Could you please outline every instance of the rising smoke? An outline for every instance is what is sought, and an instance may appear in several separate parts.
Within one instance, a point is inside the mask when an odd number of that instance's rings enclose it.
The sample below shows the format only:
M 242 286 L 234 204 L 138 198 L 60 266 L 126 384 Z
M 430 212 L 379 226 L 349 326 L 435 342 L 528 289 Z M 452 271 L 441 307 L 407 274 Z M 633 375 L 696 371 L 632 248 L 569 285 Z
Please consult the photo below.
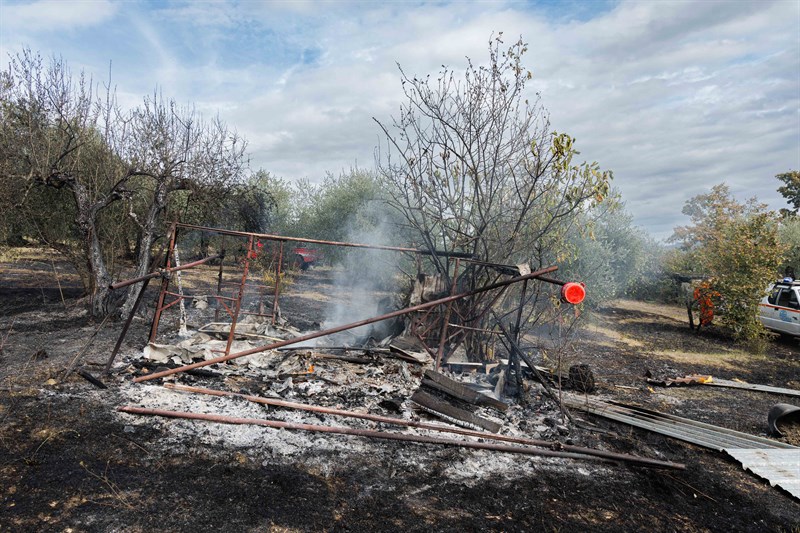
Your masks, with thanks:
M 403 257 L 401 253 L 390 251 L 349 248 L 344 249 L 339 261 L 335 266 L 334 281 L 337 296 L 330 301 L 325 311 L 325 317 L 322 327 L 326 329 L 376 316 L 397 309 L 396 295 L 399 288 L 398 275 L 398 266 Z M 358 227 L 354 223 L 349 224 L 347 241 L 351 242 L 376 245 L 386 245 L 395 241 L 396 227 L 382 216 L 377 223 Z M 390 320 L 352 330 L 344 335 L 334 338 L 336 342 L 352 345 L 361 344 L 372 338 L 374 342 L 379 342 L 392 332 L 393 325 Z

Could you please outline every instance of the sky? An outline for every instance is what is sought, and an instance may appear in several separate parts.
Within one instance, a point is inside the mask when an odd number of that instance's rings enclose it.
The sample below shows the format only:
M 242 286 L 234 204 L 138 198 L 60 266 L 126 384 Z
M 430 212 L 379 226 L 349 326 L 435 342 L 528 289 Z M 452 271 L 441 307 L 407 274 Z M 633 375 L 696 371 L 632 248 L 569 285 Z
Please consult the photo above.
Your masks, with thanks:
M 660 240 L 669 236 L 675 226 L 689 223 L 681 210 L 687 200 L 724 181 L 740 201 L 756 196 L 775 210 L 785 206 L 774 175 L 800 168 L 800 0 L 723 1 L 513 1 L 454 2 L 178 1 L 43 0 L 32 2 L 0 0 L 0 68 L 8 66 L 8 57 L 26 47 L 45 56 L 61 56 L 75 72 L 83 71 L 104 82 L 110 73 L 121 103 L 132 107 L 157 90 L 210 116 L 217 114 L 248 140 L 252 167 L 288 179 L 322 180 L 327 171 L 337 175 L 356 166 L 372 170 L 382 135 L 374 119 L 389 123 L 403 102 L 398 65 L 412 76 L 434 75 L 445 65 L 462 71 L 470 57 L 476 64 L 487 63 L 490 37 L 501 32 L 509 45 L 521 37 L 529 46 L 522 63 L 534 74 L 528 90 L 540 94 L 554 130 L 574 136 L 580 158 L 614 171 L 613 186 L 619 190 L 635 223 Z

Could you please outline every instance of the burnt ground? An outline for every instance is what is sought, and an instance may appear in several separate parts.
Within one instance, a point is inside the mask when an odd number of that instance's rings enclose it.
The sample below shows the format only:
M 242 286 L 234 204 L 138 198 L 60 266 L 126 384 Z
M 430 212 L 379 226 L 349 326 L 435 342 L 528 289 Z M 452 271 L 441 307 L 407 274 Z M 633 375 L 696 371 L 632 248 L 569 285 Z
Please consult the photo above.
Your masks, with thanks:
M 63 371 L 76 356 L 85 369 L 99 376 L 122 324 L 93 322 L 82 310 L 74 280 L 65 269 L 59 276 L 60 290 L 49 264 L 21 260 L 0 269 L 0 531 L 353 531 L 376 530 L 413 531 L 800 531 L 800 502 L 743 470 L 739 464 L 721 454 L 661 436 L 578 414 L 581 426 L 567 428 L 558 438 L 576 444 L 687 464 L 683 472 L 584 462 L 512 456 L 511 468 L 495 469 L 486 452 L 331 436 L 308 441 L 315 444 L 289 454 L 278 453 L 270 440 L 256 446 L 203 436 L 207 423 L 195 423 L 197 439 L 158 419 L 118 415 L 115 408 L 128 400 L 132 366 L 120 365 L 101 391 L 74 374 L 62 382 Z M 662 388 L 646 385 L 642 376 L 671 377 L 694 373 L 800 389 L 800 349 L 796 342 L 773 342 L 764 355 L 750 355 L 713 330 L 697 335 L 690 332 L 679 309 L 624 300 L 583 318 L 587 325 L 561 355 L 564 363 L 590 363 L 599 384 L 596 394 L 759 435 L 766 435 L 766 412 L 775 402 L 798 403 L 796 399 L 762 393 L 706 387 Z M 329 272 L 321 269 L 300 274 L 281 300 L 284 316 L 299 315 L 308 328 L 318 321 L 325 297 L 316 294 L 330 283 Z M 131 362 L 145 344 L 148 322 L 136 319 L 122 350 Z M 547 409 L 532 389 L 526 402 L 533 411 Z M 225 385 L 187 376 L 186 381 L 221 387 Z M 460 472 L 466 465 L 478 465 L 474 472 Z M 86 342 L 100 328 L 91 346 Z

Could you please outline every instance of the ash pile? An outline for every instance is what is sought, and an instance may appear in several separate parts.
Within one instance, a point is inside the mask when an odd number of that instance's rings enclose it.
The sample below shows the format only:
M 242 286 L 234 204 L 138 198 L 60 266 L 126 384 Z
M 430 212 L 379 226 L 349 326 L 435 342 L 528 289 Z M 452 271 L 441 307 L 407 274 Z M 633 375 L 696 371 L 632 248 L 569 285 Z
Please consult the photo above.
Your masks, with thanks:
M 527 282 L 543 282 L 557 285 L 565 302 L 583 297 L 584 287 L 547 278 L 555 267 L 533 271 L 527 266 L 492 265 L 498 273 L 494 282 L 478 286 L 463 283 L 470 266 L 461 269 L 457 258 L 451 279 L 418 273 L 413 284 L 397 302 L 391 290 L 363 289 L 363 278 L 345 282 L 335 279 L 349 269 L 303 263 L 294 270 L 287 266 L 285 241 L 271 248 L 248 233 L 246 246 L 233 261 L 235 273 L 223 272 L 224 253 L 213 254 L 181 266 L 169 263 L 146 279 L 127 280 L 118 286 L 161 277 L 162 285 L 154 312 L 149 342 L 140 354 L 127 354 L 116 366 L 116 372 L 133 378 L 121 387 L 124 404 L 117 409 L 131 432 L 148 425 L 162 429 L 165 440 L 181 447 L 201 443 L 261 456 L 315 456 L 321 461 L 329 454 L 389 454 L 393 461 L 416 463 L 442 449 L 458 451 L 449 456 L 454 477 L 512 470 L 521 473 L 519 456 L 529 456 L 525 469 L 544 464 L 570 466 L 594 462 L 681 469 L 683 465 L 582 446 L 573 418 L 559 401 L 560 389 L 573 388 L 585 394 L 593 389 L 593 375 L 586 365 L 575 365 L 563 374 L 535 364 L 528 351 L 520 347 L 520 323 L 531 296 Z M 307 311 L 297 324 L 319 327 L 304 332 L 292 326 L 292 312 Z M 258 254 L 271 259 L 257 275 Z M 319 311 L 319 320 L 308 320 L 308 309 Z M 332 288 L 328 295 L 312 290 L 321 286 Z M 477 321 L 472 310 L 482 308 Z

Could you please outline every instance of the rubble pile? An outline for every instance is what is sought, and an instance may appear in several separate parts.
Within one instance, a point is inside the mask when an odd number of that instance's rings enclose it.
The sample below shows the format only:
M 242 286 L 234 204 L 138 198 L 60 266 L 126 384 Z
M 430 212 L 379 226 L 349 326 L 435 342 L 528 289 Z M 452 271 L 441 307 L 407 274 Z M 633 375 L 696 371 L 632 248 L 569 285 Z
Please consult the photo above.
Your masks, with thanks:
M 553 391 L 553 383 L 574 382 L 585 392 L 595 384 L 588 366 L 563 377 L 537 367 L 519 346 L 520 322 L 529 280 L 579 288 L 580 296 L 564 300 L 575 305 L 583 298 L 583 286 L 546 277 L 558 268 L 548 267 L 533 271 L 526 265 L 488 265 L 500 274 L 492 284 L 468 287 L 455 282 L 448 291 L 443 284 L 418 272 L 416 289 L 401 309 L 366 302 L 364 289 L 346 306 L 347 299 L 336 300 L 337 318 L 315 320 L 323 329 L 303 332 L 293 329 L 278 302 L 282 272 L 283 242 L 292 238 L 280 238 L 273 260 L 272 285 L 248 285 L 249 264 L 259 256 L 260 238 L 278 238 L 225 231 L 226 235 L 247 236 L 247 248 L 236 263 L 242 265 L 240 281 L 224 290 L 222 254 L 209 256 L 182 267 L 167 267 L 150 275 L 116 284 L 117 288 L 161 275 L 162 284 L 147 346 L 117 369 L 135 376 L 120 389 L 124 400 L 118 411 L 132 431 L 149 420 L 137 415 L 156 416 L 159 425 L 176 446 L 203 443 L 269 460 L 269 456 L 289 456 L 324 461 L 332 455 L 344 461 L 352 454 L 391 458 L 395 464 L 428 465 L 441 453 L 448 457 L 448 470 L 453 476 L 470 477 L 522 470 L 519 465 L 550 464 L 573 468 L 584 461 L 627 463 L 648 467 L 682 469 L 684 465 L 578 446 L 566 420 L 573 420 Z M 496 335 L 508 349 L 508 359 L 486 365 L 465 360 L 461 340 L 466 330 Z M 495 331 L 479 329 L 452 308 L 455 302 L 484 295 L 488 306 L 480 312 L 496 321 Z M 504 325 L 493 308 L 509 287 L 523 282 L 515 324 Z M 208 270 L 200 271 L 197 281 L 178 276 L 178 293 L 168 291 L 171 273 L 210 264 L 220 259 L 215 291 L 209 287 Z M 180 303 L 177 329 L 162 319 L 162 312 Z M 495 354 L 494 342 L 478 346 L 479 354 Z M 369 248 L 370 244 L 324 243 Z M 116 346 L 120 347 L 135 306 Z M 164 330 L 176 331 L 164 342 Z M 110 368 L 117 354 L 116 347 L 108 363 Z
M 572 445 L 566 426 L 561 424 L 557 406 L 545 398 L 537 386 L 532 386 L 521 404 L 508 405 L 502 410 L 486 405 L 471 405 L 423 385 L 432 371 L 424 366 L 366 350 L 344 350 L 329 354 L 321 348 L 266 352 L 214 367 L 214 376 L 179 374 L 165 379 L 165 385 L 182 383 L 207 387 L 211 389 L 396 418 L 407 421 L 469 427 L 468 423 L 447 418 L 412 401 L 416 394 L 425 393 L 493 424 L 502 435 L 562 440 Z M 178 449 L 201 445 L 218 447 L 247 454 L 262 461 L 291 457 L 324 464 L 333 454 L 345 462 L 350 455 L 373 455 L 377 458 L 390 456 L 399 467 L 423 469 L 443 453 L 428 446 L 411 446 L 399 455 L 397 446 L 378 441 L 308 432 L 279 430 L 250 425 L 212 424 L 187 420 L 158 419 L 156 425 L 166 435 L 164 444 Z M 262 405 L 237 397 L 222 397 L 188 393 L 157 385 L 128 383 L 121 388 L 123 402 L 143 407 L 193 413 L 205 413 L 244 418 L 259 418 L 293 423 L 396 430 L 387 425 L 358 419 Z M 574 468 L 573 461 L 561 458 L 526 457 L 524 461 L 515 455 L 465 450 L 457 454 L 449 454 L 444 471 L 449 477 L 468 481 L 499 473 L 528 475 L 536 468 Z M 129 367 L 131 371 L 156 370 L 163 363 L 186 363 L 190 353 L 202 356 L 207 350 L 204 333 L 173 345 L 149 346 L 142 359 Z M 472 372 L 450 376 L 484 391 L 475 393 L 497 402 L 491 395 L 493 375 Z M 120 413 L 131 432 L 154 423 L 153 419 Z M 416 428 L 402 428 L 402 433 L 432 437 L 442 436 L 439 432 Z M 351 362 L 344 358 L 360 359 L 364 362 Z M 165 353 L 180 352 L 165 359 Z

